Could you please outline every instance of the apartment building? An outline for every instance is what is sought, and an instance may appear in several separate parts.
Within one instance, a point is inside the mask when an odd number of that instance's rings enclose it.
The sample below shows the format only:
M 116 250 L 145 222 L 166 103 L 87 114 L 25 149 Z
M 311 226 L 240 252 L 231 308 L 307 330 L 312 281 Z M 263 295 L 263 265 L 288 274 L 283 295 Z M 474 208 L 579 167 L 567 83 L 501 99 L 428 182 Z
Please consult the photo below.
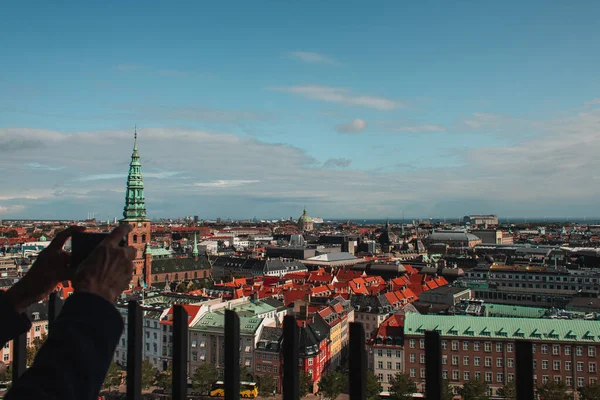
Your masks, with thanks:
M 404 315 L 398 314 L 394 314 L 384 321 L 378 329 L 375 335 L 368 342 L 370 360 L 368 360 L 384 391 L 389 390 L 390 383 L 395 375 L 404 372 L 404 352 L 403 333 Z

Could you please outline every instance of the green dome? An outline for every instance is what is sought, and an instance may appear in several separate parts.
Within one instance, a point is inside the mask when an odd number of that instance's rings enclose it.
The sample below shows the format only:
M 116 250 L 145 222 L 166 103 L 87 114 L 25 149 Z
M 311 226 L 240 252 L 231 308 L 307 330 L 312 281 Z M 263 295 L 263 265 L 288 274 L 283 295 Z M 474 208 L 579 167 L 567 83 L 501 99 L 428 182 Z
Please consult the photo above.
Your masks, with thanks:
M 306 209 L 304 209 L 302 216 L 298 219 L 298 223 L 305 223 L 312 222 L 312 218 L 308 215 L 307 214 Z

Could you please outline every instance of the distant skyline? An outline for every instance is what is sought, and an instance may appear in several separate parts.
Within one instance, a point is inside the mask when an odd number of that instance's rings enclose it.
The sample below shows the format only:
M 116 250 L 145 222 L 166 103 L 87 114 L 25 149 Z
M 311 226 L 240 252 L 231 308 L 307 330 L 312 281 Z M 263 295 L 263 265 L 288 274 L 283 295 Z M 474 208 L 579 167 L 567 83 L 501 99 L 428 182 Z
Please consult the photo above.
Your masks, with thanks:
M 515 218 L 588 217 L 600 214 L 600 47 L 598 21 L 600 2 L 533 1 L 525 2 L 357 2 L 204 2 L 150 3 L 140 1 L 64 2 L 58 4 L 25 1 L 3 4 L 0 14 L 0 43 L 3 50 L 0 83 L 0 218 L 81 219 L 93 211 L 101 219 L 121 217 L 135 123 L 138 127 L 148 217 L 199 215 L 202 219 L 299 216 L 305 204 L 309 214 L 325 218 L 364 219 L 404 215 L 440 218 L 483 213 Z

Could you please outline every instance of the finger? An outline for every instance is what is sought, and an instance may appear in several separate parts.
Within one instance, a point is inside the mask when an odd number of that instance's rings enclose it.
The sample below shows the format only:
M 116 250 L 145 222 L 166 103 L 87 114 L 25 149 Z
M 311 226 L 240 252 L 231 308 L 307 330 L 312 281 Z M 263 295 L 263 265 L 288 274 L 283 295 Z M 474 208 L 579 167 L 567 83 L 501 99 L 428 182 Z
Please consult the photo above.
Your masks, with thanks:
M 73 276 L 73 269 L 70 265 L 71 254 L 63 250 L 60 254 L 62 261 L 62 268 L 59 269 L 57 279 L 58 277 L 59 282 L 62 281 L 71 280 Z
M 135 248 L 131 246 L 125 246 L 127 247 L 123 247 L 123 249 L 127 258 L 130 260 L 132 260 L 136 258 L 136 256 L 137 252 Z
M 75 233 L 84 231 L 87 228 L 80 226 L 71 226 L 66 229 L 58 233 L 52 241 L 47 247 L 53 250 L 58 250 L 62 249 L 67 240 Z
M 132 230 L 132 226 L 127 224 L 121 224 L 116 228 L 104 239 L 103 243 L 112 245 L 117 246 L 124 237 Z

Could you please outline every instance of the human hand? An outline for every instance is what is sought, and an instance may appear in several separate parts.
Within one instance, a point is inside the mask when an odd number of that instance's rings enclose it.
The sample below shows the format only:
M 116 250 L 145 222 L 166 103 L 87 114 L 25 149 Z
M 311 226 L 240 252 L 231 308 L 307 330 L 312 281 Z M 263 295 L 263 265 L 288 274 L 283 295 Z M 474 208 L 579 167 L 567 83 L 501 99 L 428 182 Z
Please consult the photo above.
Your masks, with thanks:
M 72 281 L 75 292 L 86 292 L 98 295 L 113 303 L 117 298 L 128 286 L 132 278 L 133 272 L 133 259 L 135 259 L 136 252 L 134 248 L 130 246 L 119 247 L 119 243 L 133 228 L 129 225 L 123 224 L 114 229 L 92 252 L 79 266 Z
M 27 306 L 43 299 L 47 296 L 55 289 L 59 282 L 71 279 L 72 271 L 69 265 L 70 257 L 70 253 L 63 250 L 64 243 L 71 237 L 73 233 L 85 231 L 85 227 L 76 226 L 72 226 L 60 232 L 59 232 L 47 247 L 39 253 L 38 257 L 24 277 L 20 280 L 7 291 L 6 295 L 15 308 L 18 313 L 23 312 Z

